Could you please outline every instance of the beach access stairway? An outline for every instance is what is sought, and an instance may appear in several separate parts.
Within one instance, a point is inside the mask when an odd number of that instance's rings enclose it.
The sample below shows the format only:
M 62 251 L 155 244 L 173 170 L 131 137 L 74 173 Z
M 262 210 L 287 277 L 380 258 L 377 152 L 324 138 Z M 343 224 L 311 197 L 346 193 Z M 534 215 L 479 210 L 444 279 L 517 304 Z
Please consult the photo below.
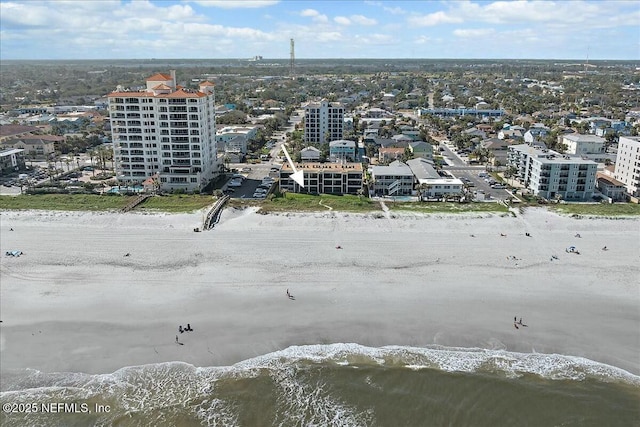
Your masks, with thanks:
M 203 230 L 209 230 L 213 228 L 215 224 L 219 221 L 222 210 L 224 206 L 230 198 L 230 195 L 225 195 L 216 201 L 216 202 L 209 212 L 208 212 L 203 224 Z
M 129 211 L 133 209 L 140 204 L 144 202 L 147 198 L 151 197 L 151 195 L 149 194 L 142 194 L 144 195 L 140 195 L 137 197 L 120 211 L 124 213 Z

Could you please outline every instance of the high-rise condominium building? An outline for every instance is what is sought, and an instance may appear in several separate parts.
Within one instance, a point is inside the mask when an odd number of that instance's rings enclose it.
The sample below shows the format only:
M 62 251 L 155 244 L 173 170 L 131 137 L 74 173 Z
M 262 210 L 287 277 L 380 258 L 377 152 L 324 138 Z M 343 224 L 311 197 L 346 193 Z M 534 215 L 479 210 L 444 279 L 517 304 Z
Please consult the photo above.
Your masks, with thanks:
M 116 175 L 117 180 L 126 184 L 139 184 L 149 178 L 155 178 L 160 189 L 165 191 L 182 190 L 189 191 L 200 190 L 216 177 L 218 170 L 215 130 L 214 83 L 201 82 L 198 89 L 189 89 L 176 85 L 175 70 L 169 75 L 160 73 L 147 78 L 145 90 L 130 91 L 120 88 L 108 95 Z
M 615 167 L 614 177 L 618 180 L 625 184 L 628 193 L 635 197 L 640 197 L 640 137 L 636 136 L 621 136 L 619 139 L 617 155 Z
M 343 138 L 344 118 L 344 107 L 337 103 L 331 103 L 326 100 L 319 102 L 308 103 L 305 107 L 304 128 L 304 141 L 307 143 L 327 143 L 334 140 L 339 140 Z

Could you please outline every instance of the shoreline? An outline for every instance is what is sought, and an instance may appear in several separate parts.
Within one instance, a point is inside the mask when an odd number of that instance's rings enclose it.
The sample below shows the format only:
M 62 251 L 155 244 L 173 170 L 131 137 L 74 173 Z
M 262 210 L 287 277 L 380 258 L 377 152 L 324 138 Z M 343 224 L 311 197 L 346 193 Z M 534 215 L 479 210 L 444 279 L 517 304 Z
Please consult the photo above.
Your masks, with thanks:
M 180 360 L 198 366 L 225 366 L 294 345 L 352 343 L 375 347 L 390 345 L 463 347 L 560 354 L 583 357 L 640 374 L 639 350 L 640 294 L 638 258 L 640 221 L 636 219 L 577 219 L 533 208 L 516 217 L 506 214 L 396 214 L 396 218 L 334 212 L 257 215 L 254 210 L 227 209 L 213 231 L 194 233 L 202 214 L 135 214 L 33 211 L 0 212 L 0 250 L 22 250 L 24 256 L 4 258 L 1 266 L 0 307 L 0 354 L 2 370 L 30 368 L 46 372 L 110 373 L 122 367 Z M 514 329 L 512 317 L 522 317 L 528 328 Z M 195 332 L 180 334 L 177 327 L 190 323 Z M 566 246 L 577 245 L 582 255 L 566 254 Z M 296 298 L 295 302 L 285 297 L 287 288 Z M 175 345 L 176 334 L 185 346 Z

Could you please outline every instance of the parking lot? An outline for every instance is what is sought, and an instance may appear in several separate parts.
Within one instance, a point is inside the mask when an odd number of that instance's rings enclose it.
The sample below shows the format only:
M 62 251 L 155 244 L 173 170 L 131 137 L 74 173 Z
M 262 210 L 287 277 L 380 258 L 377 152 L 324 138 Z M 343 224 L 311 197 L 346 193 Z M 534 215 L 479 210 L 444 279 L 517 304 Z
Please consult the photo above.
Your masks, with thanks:
M 278 173 L 270 168 L 279 168 L 279 165 L 269 163 L 265 163 L 259 164 L 232 164 L 228 166 L 233 170 L 235 168 L 234 176 L 238 177 L 235 179 L 230 179 L 223 188 L 224 192 L 234 198 L 247 198 L 260 199 L 266 197 L 267 194 L 273 191 Z M 273 181 L 267 186 L 263 179 L 270 177 Z M 264 194 L 264 197 L 257 194 L 257 192 Z M 243 176 L 243 179 L 239 179 L 239 175 Z

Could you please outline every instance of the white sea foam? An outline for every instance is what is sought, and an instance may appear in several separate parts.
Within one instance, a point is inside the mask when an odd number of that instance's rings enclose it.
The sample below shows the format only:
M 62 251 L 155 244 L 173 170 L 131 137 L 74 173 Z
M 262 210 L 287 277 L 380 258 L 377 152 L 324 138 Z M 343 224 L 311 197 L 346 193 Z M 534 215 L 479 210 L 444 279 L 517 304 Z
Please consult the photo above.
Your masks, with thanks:
M 260 367 L 275 368 L 297 361 L 309 361 L 319 363 L 331 362 L 338 364 L 370 363 L 410 367 L 418 366 L 452 372 L 468 372 L 489 371 L 510 376 L 518 376 L 526 374 L 535 374 L 547 379 L 558 380 L 582 380 L 590 378 L 606 381 L 621 381 L 640 386 L 640 377 L 619 368 L 580 357 L 552 354 L 511 352 L 504 350 L 491 350 L 476 348 L 454 348 L 438 347 L 430 348 L 399 346 L 389 346 L 378 348 L 368 347 L 352 343 L 337 343 L 325 345 L 292 346 L 286 349 L 243 361 L 233 365 L 234 369 L 246 370 Z
M 606 382 L 622 382 L 640 387 L 640 377 L 621 369 L 584 358 L 554 354 L 522 353 L 474 348 L 431 348 L 396 346 L 376 348 L 350 343 L 337 344 L 294 346 L 224 367 L 198 367 L 182 362 L 171 362 L 122 368 L 110 374 L 93 375 L 76 373 L 57 373 L 47 374 L 32 370 L 26 371 L 21 380 L 12 380 L 10 390 L 0 393 L 0 398 L 10 400 L 67 398 L 86 399 L 96 396 L 116 399 L 124 410 L 133 413 L 173 405 L 185 406 L 189 403 L 215 394 L 216 382 L 223 378 L 255 378 L 267 372 L 282 391 L 290 405 L 315 405 L 312 400 L 319 399 L 325 403 L 317 407 L 319 417 L 326 421 L 340 413 L 343 420 L 351 410 L 343 402 L 332 401 L 322 383 L 304 384 L 296 372 L 307 364 L 327 363 L 344 366 L 374 365 L 415 370 L 434 369 L 449 372 L 487 372 L 514 378 L 529 374 L 552 380 L 570 380 L 579 381 L 590 379 Z M 234 412 L 227 403 L 221 401 L 198 405 L 198 414 L 204 421 L 210 418 L 221 405 L 227 405 L 227 417 L 232 417 Z

